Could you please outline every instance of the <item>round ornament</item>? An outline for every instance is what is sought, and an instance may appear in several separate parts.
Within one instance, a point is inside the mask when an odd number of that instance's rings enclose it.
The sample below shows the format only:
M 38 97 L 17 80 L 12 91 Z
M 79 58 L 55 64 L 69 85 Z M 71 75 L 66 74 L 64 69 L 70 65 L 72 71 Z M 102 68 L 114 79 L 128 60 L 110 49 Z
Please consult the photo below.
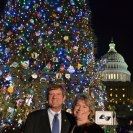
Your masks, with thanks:
M 30 23 L 33 23 L 34 25 L 34 20 L 32 19 L 30 19 Z
M 70 38 L 68 36 L 64 36 L 64 40 L 66 41 Z
M 13 93 L 14 89 L 13 86 L 9 86 L 7 90 L 9 93 Z

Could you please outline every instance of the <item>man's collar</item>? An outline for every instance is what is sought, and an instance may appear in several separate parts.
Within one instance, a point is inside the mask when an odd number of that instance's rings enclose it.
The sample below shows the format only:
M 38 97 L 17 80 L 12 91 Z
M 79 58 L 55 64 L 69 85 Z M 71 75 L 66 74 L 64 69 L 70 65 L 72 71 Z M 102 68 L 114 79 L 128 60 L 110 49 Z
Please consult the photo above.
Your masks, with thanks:
M 54 116 L 56 113 L 60 114 L 61 112 L 61 110 L 57 112 L 55 112 L 50 108 L 49 107 L 48 112 Z

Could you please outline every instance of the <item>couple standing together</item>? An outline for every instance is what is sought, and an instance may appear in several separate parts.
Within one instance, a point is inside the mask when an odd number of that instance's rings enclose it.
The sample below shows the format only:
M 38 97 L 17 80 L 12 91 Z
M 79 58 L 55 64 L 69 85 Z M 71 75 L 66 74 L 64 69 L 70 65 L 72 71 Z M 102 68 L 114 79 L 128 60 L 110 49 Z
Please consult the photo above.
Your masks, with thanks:
M 62 110 L 62 105 L 64 102 L 66 98 L 65 92 L 64 88 L 60 85 L 58 85 L 54 84 L 49 87 L 47 93 L 47 98 L 49 107 L 47 109 L 35 111 L 29 114 L 26 121 L 24 129 L 24 133 L 104 133 L 104 132 L 100 126 L 95 123 L 94 124 L 93 117 L 95 112 L 94 111 L 95 106 L 94 103 L 93 99 L 87 95 L 81 94 L 76 97 L 73 103 L 73 115 L 70 114 Z M 58 130 L 57 132 L 55 131 Z

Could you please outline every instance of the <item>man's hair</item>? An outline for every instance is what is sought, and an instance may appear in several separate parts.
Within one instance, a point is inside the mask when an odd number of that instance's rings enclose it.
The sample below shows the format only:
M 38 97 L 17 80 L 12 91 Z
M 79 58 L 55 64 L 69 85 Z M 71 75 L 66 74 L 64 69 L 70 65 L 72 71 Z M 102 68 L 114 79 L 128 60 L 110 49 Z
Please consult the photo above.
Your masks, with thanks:
M 46 94 L 47 99 L 48 99 L 49 93 L 51 90 L 55 90 L 60 89 L 61 90 L 63 95 L 65 95 L 66 92 L 64 87 L 62 85 L 58 84 L 51 84 L 48 88 Z

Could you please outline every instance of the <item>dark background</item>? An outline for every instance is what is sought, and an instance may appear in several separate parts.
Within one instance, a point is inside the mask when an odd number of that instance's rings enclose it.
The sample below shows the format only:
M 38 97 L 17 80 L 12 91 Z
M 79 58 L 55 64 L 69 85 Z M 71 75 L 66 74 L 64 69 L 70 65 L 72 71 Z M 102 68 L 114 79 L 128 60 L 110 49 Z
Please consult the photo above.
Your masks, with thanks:
M 109 42 L 110 44 L 112 37 L 116 45 L 116 48 L 117 52 L 121 54 L 124 58 L 128 66 L 128 69 L 131 73 L 133 76 L 133 65 L 132 61 L 133 55 L 133 13 L 133 7 L 132 0 L 90 0 L 90 5 L 92 13 L 92 26 L 97 37 L 97 42 L 96 44 L 98 49 L 96 57 L 99 58 L 105 54 L 106 54 L 109 49 Z M 0 12 L 3 12 L 6 2 L 6 0 L 0 0 Z M 132 75 L 132 79 L 133 81 L 133 77 Z
M 116 43 L 116 48 L 117 52 L 121 54 L 124 58 L 128 66 L 128 70 L 131 72 L 132 76 L 132 82 L 133 80 L 133 36 L 133 4 L 132 0 L 125 0 L 127 1 L 121 0 L 91 0 L 90 3 L 90 5 L 92 13 L 92 26 L 97 37 L 97 45 L 98 49 L 97 56 L 95 57 L 99 58 L 105 54 L 106 54 L 109 49 L 109 43 L 110 43 L 112 38 L 113 38 L 115 45 Z

